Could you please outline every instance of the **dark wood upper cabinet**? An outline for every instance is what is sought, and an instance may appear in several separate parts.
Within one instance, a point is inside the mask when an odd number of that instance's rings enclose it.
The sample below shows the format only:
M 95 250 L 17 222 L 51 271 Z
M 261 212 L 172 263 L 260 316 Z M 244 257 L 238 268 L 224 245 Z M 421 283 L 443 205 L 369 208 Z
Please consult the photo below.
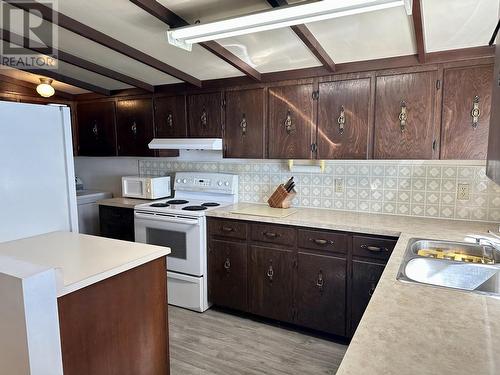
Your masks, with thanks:
M 314 142 L 316 131 L 316 127 L 313 116 L 313 84 L 304 84 L 302 85 L 297 85 L 273 87 L 269 88 L 268 144 L 269 152 L 269 158 L 274 159 L 309 159 L 313 157 L 312 148 L 311 146 Z
M 498 105 L 500 102 L 500 49 L 498 42 L 500 39 L 500 35 L 497 39 L 494 70 L 492 81 L 492 110 L 490 118 L 488 147 L 487 158 L 487 171 L 486 169 L 487 176 L 500 185 L 500 105 Z
M 172 96 L 168 97 L 154 98 L 154 116 L 156 133 L 156 137 L 161 138 L 183 138 L 187 136 L 186 104 L 185 96 Z
M 471 159 L 475 160 L 486 159 L 491 105 L 491 78 L 493 74 L 493 65 L 477 66 L 448 69 L 444 71 L 443 88 L 441 154 L 441 159 Z
M 118 156 L 154 156 L 154 151 L 148 148 L 148 143 L 154 138 L 153 108 L 151 99 L 135 99 L 131 100 L 121 100 L 117 101 L 116 115 L 118 146 Z
M 265 93 L 264 89 L 250 89 L 246 90 L 226 91 L 225 119 L 224 128 L 224 157 L 233 158 L 265 158 L 264 145 L 265 123 Z
M 103 102 L 81 103 L 77 105 L 78 141 L 78 155 L 85 156 L 111 156 L 116 155 L 116 139 L 115 116 L 115 106 L 113 101 L 104 101 Z
M 222 92 L 217 92 L 215 93 L 211 93 L 191 95 L 187 96 L 188 105 L 187 109 L 188 115 L 188 133 L 190 137 L 197 138 L 222 138 Z
M 319 83 L 318 123 L 317 140 L 317 159 L 365 159 L 367 155 L 371 97 L 370 92 L 370 78 Z
M 437 156 L 434 140 L 436 135 L 435 106 L 437 71 L 417 72 L 378 76 L 376 80 L 374 159 L 431 159 Z

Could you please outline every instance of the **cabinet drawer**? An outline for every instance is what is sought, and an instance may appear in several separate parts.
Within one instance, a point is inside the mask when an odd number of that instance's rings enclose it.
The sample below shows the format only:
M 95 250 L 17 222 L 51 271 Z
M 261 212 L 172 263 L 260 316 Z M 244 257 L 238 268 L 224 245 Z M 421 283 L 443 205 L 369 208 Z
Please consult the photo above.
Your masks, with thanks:
M 347 251 L 347 235 L 345 234 L 326 231 L 319 231 L 300 229 L 298 235 L 299 246 L 300 248 L 346 253 Z
M 395 239 L 389 239 L 367 236 L 353 236 L 353 255 L 378 259 L 384 260 L 388 260 L 396 244 L 397 240 Z
M 209 220 L 209 236 L 221 236 L 231 238 L 246 239 L 247 235 L 247 223 L 231 220 Z
M 295 246 L 296 240 L 296 232 L 295 228 L 280 226 L 264 224 L 251 224 L 251 235 L 252 241 L 256 241 L 283 245 L 290 246 Z

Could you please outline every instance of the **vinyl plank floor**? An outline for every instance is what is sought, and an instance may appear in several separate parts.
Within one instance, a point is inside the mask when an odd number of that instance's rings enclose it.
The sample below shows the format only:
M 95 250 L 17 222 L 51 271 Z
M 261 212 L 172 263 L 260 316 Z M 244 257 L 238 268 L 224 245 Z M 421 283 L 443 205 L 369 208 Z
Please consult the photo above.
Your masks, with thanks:
M 169 306 L 170 353 L 171 375 L 230 375 L 234 374 L 243 375 L 294 375 L 323 374 L 328 375 L 335 374 L 348 346 L 327 340 L 218 311 L 212 309 L 202 314 L 175 307 Z

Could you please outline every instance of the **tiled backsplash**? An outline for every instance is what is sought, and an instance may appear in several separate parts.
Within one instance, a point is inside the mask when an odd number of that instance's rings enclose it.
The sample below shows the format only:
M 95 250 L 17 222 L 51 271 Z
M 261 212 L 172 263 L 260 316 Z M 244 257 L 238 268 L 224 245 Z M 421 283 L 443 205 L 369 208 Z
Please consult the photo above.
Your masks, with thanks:
M 139 172 L 145 175 L 163 175 L 179 171 L 195 171 L 235 173 L 239 175 L 239 198 L 241 202 L 265 203 L 276 186 L 286 181 L 291 175 L 295 176 L 297 195 L 292 204 L 298 207 L 326 208 L 353 211 L 467 220 L 488 221 L 500 222 L 500 187 L 486 178 L 484 165 L 473 165 L 469 163 L 406 161 L 327 161 L 324 173 L 293 173 L 288 170 L 287 162 L 271 160 L 261 161 L 237 161 L 227 160 L 212 162 L 200 162 L 145 159 L 139 161 Z M 457 200 L 458 184 L 468 184 L 470 192 L 469 200 Z M 335 192 L 335 181 L 343 185 L 343 192 Z

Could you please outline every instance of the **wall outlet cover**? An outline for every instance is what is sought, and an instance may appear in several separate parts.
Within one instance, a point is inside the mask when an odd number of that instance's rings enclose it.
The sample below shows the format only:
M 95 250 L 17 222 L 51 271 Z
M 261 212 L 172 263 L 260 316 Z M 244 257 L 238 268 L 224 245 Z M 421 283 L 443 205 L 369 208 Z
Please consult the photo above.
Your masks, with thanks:
M 335 192 L 338 193 L 343 193 L 344 191 L 344 179 L 342 178 L 336 178 L 335 181 Z
M 460 200 L 468 201 L 470 198 L 470 184 L 466 183 L 460 183 L 458 184 L 457 193 L 457 199 Z

